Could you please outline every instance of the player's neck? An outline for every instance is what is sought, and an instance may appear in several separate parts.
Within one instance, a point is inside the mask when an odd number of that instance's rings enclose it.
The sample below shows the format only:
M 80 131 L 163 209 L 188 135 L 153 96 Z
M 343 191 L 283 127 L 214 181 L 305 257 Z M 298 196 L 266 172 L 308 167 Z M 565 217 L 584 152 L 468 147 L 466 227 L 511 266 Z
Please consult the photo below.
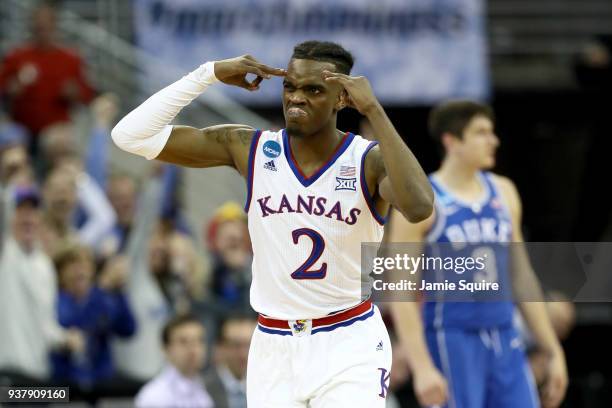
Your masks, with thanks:
M 297 137 L 293 137 L 289 133 L 289 142 L 293 156 L 302 170 L 307 170 L 311 166 L 316 166 L 327 161 L 336 149 L 343 138 L 345 134 L 339 131 L 335 128 L 321 130 L 321 131 L 307 136 Z
M 443 162 L 440 168 L 436 173 L 437 178 L 441 180 L 446 186 L 454 190 L 461 191 L 469 190 L 476 186 L 480 185 L 478 178 L 479 168 L 472 167 L 451 158 L 446 158 Z

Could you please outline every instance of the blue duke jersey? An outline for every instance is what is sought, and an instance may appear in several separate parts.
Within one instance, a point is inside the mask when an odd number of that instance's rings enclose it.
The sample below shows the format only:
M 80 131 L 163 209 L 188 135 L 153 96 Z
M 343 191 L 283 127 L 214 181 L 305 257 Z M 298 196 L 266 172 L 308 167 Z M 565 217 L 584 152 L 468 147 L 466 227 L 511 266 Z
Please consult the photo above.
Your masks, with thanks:
M 354 306 L 362 300 L 362 279 L 360 262 L 362 242 L 381 242 L 384 220 L 377 212 L 365 182 L 364 161 L 368 151 L 377 144 L 347 132 L 333 154 L 323 166 L 308 177 L 302 174 L 291 153 L 288 134 L 283 130 L 276 132 L 270 131 L 256 132 L 250 148 L 247 183 L 248 191 L 245 209 L 248 215 L 248 225 L 254 252 L 252 269 L 253 277 L 250 294 L 251 305 L 258 312 L 277 319 L 314 319 Z
M 424 280 L 442 282 L 447 279 L 458 284 L 460 280 L 467 282 L 495 282 L 499 284 L 500 291 L 460 292 L 439 292 L 434 296 L 425 294 L 424 319 L 427 328 L 453 328 L 478 329 L 511 325 L 513 316 L 513 304 L 511 300 L 509 269 L 509 250 L 508 245 L 512 237 L 511 218 L 494 184 L 491 173 L 482 172 L 477 175 L 484 189 L 484 196 L 479 202 L 469 203 L 464 202 L 448 192 L 434 176 L 430 176 L 435 195 L 435 220 L 426 238 L 425 255 L 432 257 L 468 257 L 484 259 L 485 268 L 480 270 L 463 271 L 462 275 L 455 271 L 443 270 L 423 273 Z M 438 295 L 446 299 L 436 299 Z

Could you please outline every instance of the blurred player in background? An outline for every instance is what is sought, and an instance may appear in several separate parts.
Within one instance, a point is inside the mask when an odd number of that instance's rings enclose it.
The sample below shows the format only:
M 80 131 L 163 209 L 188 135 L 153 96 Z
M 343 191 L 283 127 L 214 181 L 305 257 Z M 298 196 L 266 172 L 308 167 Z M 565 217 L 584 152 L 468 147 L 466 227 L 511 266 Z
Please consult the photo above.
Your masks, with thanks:
M 514 185 L 509 179 L 489 172 L 495 163 L 495 153 L 500 141 L 495 134 L 493 113 L 488 106 L 468 101 L 457 101 L 443 104 L 434 109 L 430 116 L 430 132 L 443 146 L 444 156 L 441 168 L 429 177 L 436 195 L 434 214 L 422 222 L 411 224 L 398 214 L 393 216 L 390 234 L 391 242 L 426 242 L 425 253 L 437 251 L 456 256 L 462 252 L 456 248 L 470 244 L 491 252 L 489 261 L 496 262 L 497 276 L 487 278 L 502 285 L 511 281 L 517 306 L 539 346 L 548 357 L 546 381 L 541 395 L 544 407 L 556 407 L 561 403 L 568 382 L 564 353 L 556 337 L 545 308 L 539 286 L 523 245 L 499 245 L 505 243 L 522 243 L 520 198 Z M 517 407 L 538 407 L 539 403 L 531 372 L 517 331 L 513 325 L 514 304 L 511 299 L 491 301 L 461 302 L 436 301 L 426 295 L 422 319 L 417 302 L 399 302 L 392 304 L 398 334 L 410 356 L 414 377 L 414 389 L 422 405 L 444 405 L 452 408 Z
M 145 157 L 192 167 L 231 166 L 247 179 L 248 194 L 246 208 L 254 253 L 251 305 L 261 315 L 251 345 L 247 378 L 247 399 L 250 407 L 384 407 L 391 367 L 391 344 L 379 311 L 361 291 L 360 242 L 380 242 L 383 231 L 384 215 L 390 203 L 414 223 L 427 218 L 432 212 L 433 192 L 419 163 L 400 137 L 377 100 L 366 78 L 349 76 L 353 63 L 352 55 L 335 43 L 309 41 L 296 46 L 287 70 L 268 67 L 249 56 L 207 63 L 154 95 L 120 121 L 112 132 L 115 143 L 125 150 Z M 273 75 L 284 77 L 283 104 L 286 128 L 280 131 L 260 131 L 244 125 L 224 125 L 201 129 L 168 125 L 179 111 L 216 81 L 255 91 L 263 79 Z M 337 112 L 348 106 L 354 107 L 370 121 L 379 142 L 370 142 L 358 136 L 336 129 Z M 247 79 L 247 73 L 257 76 L 251 83 Z

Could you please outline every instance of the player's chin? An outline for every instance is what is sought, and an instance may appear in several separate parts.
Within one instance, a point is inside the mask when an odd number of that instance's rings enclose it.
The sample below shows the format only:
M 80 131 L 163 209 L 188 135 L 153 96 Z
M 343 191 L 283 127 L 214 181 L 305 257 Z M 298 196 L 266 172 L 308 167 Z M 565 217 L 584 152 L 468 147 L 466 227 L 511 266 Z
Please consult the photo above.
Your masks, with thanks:
M 482 169 L 485 170 L 489 170 L 495 167 L 496 163 L 496 162 L 495 158 L 488 158 L 484 160 L 481 166 Z
M 293 136 L 302 136 L 306 134 L 306 130 L 304 126 L 300 123 L 292 120 L 287 120 L 286 123 L 286 128 L 287 132 Z

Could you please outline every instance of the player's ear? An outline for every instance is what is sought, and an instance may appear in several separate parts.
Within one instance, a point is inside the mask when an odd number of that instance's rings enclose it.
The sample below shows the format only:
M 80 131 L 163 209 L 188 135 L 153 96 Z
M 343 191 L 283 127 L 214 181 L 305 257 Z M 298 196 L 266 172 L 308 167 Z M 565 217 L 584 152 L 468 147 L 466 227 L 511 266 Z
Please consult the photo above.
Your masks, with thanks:
M 453 134 L 449 132 L 444 132 L 441 136 L 441 142 L 445 150 L 448 151 L 459 141 L 459 138 Z
M 336 103 L 333 109 L 337 112 L 343 109 L 348 106 L 350 106 L 350 102 L 348 94 L 345 89 L 342 89 L 339 94 Z

